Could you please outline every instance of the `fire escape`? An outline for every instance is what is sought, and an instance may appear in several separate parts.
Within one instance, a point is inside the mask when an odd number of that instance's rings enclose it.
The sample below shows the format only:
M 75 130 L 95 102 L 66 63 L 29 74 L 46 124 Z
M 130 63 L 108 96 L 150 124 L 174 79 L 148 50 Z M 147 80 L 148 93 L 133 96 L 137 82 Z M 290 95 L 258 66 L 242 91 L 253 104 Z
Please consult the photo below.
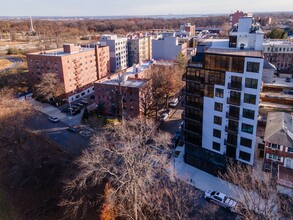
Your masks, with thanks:
M 82 86 L 82 81 L 81 76 L 82 78 L 81 71 L 81 65 L 80 60 L 76 59 L 72 62 L 74 62 L 74 75 L 75 75 L 74 77 L 76 89 L 77 93 L 78 91 L 79 93 Z

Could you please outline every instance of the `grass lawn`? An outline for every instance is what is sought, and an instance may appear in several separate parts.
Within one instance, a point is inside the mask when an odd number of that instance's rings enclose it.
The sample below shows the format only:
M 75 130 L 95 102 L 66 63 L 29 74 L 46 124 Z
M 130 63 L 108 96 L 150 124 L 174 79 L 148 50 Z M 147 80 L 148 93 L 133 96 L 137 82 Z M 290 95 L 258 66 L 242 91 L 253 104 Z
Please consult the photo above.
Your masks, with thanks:
M 6 59 L 1 59 L 0 57 L 0 69 L 3 69 L 11 65 L 12 63 L 12 62 Z

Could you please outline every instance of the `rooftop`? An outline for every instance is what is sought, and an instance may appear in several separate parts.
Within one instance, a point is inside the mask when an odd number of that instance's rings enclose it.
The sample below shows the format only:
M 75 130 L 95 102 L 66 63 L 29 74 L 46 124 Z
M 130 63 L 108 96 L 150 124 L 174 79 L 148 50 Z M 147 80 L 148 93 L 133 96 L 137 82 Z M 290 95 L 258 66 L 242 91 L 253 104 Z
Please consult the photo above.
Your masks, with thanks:
M 280 87 L 289 88 L 293 88 L 293 79 L 291 79 L 291 82 L 286 82 L 286 78 L 282 77 L 279 77 L 275 76 L 273 82 L 271 83 L 263 83 L 263 86 L 270 87 Z
M 43 51 L 39 52 L 29 53 L 29 55 L 33 55 L 50 56 L 67 56 L 72 54 L 81 53 L 88 51 L 94 50 L 94 48 L 84 47 L 80 47 L 79 50 L 71 53 L 67 52 L 66 51 L 65 53 L 63 48 L 59 48 L 54 50 Z
M 258 50 L 242 49 L 230 48 L 229 45 L 229 39 L 208 39 L 201 41 L 198 45 L 200 46 L 204 46 L 204 49 L 205 53 L 221 54 L 232 55 L 241 56 L 258 57 L 262 58 L 262 51 Z
M 99 81 L 98 83 L 112 85 L 119 85 L 127 87 L 139 87 L 143 85 L 148 81 L 144 79 L 132 79 L 129 77 L 135 77 L 135 75 L 140 73 L 147 69 L 152 65 L 154 64 L 154 61 L 146 61 L 146 62 L 140 65 L 134 66 L 131 68 L 129 68 L 125 71 L 127 72 L 115 74 L 115 76 L 110 79 L 107 79 Z
M 271 143 L 282 145 L 288 147 L 293 147 L 293 130 L 292 115 L 284 112 L 269 112 L 268 115 L 267 119 L 267 123 L 265 131 L 264 141 Z
M 292 45 L 293 47 L 293 41 L 283 40 L 277 40 L 267 39 L 269 40 L 265 40 L 263 44 L 264 46 L 269 45 Z

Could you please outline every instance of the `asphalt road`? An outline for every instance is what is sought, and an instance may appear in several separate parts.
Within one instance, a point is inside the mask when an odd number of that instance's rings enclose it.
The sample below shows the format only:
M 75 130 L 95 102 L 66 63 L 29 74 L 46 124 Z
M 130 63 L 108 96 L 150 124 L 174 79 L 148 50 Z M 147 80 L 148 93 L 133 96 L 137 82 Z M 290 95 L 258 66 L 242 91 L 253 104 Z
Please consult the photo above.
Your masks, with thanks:
M 10 69 L 14 69 L 20 67 L 23 62 L 24 61 L 20 58 L 7 56 L 0 56 L 0 59 L 6 59 L 12 62 L 13 63 L 9 66 L 5 68 L 1 69 L 0 68 L 0 72 L 2 72 Z
M 171 111 L 170 116 L 168 117 L 166 121 L 162 122 L 161 123 L 159 127 L 160 130 L 168 132 L 172 135 L 174 135 L 177 130 L 179 130 L 179 127 L 181 123 L 183 120 L 181 119 L 181 115 L 184 109 L 178 104 L 176 107 L 177 108 L 172 108 Z
M 56 123 L 54 123 L 48 120 L 48 116 L 40 112 L 39 112 L 30 120 L 29 127 L 33 132 L 41 134 L 47 137 L 49 141 L 55 142 L 55 143 L 59 145 L 62 150 L 71 154 L 78 154 L 84 149 L 88 147 L 90 139 L 88 137 L 84 137 L 77 133 L 74 133 L 67 130 L 68 126 L 60 121 Z

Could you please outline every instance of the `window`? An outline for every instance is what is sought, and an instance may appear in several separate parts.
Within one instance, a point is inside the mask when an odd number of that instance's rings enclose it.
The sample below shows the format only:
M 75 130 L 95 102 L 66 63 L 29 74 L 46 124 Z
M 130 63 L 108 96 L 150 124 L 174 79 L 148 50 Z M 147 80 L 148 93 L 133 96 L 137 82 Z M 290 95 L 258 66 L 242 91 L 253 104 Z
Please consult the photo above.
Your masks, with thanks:
M 221 138 L 221 131 L 217 129 L 213 129 L 213 136 L 219 138 Z
M 259 71 L 259 63 L 255 62 L 247 62 L 247 72 L 251 72 L 258 73 Z
M 246 147 L 251 148 L 252 144 L 252 140 L 242 137 L 241 136 L 240 143 L 241 145 Z
M 244 102 L 247 103 L 252 104 L 256 104 L 256 95 L 248 94 L 244 94 Z
M 255 111 L 249 109 L 245 109 L 244 107 L 243 112 L 243 117 L 246 118 L 250 119 L 254 119 Z
M 232 76 L 231 78 L 231 82 L 230 87 L 235 88 L 241 89 L 242 79 L 241 77 L 236 76 Z
M 248 153 L 241 151 L 240 150 L 239 157 L 241 159 L 249 162 L 250 160 L 251 155 Z
M 288 147 L 288 151 L 289 153 L 293 153 L 293 147 Z
M 245 86 L 246 88 L 250 88 L 257 89 L 258 84 L 258 80 L 256 79 L 246 78 L 245 82 Z
M 241 131 L 244 132 L 251 134 L 253 133 L 253 126 L 248 124 L 242 123 L 242 126 Z
M 215 102 L 214 109 L 215 111 L 219 111 L 222 112 L 223 108 L 223 104 L 221 103 L 219 103 Z
M 214 124 L 222 125 L 222 118 L 217 116 L 214 116 Z
M 215 150 L 220 151 L 220 144 L 216 142 L 213 142 L 213 144 L 212 148 Z
M 216 88 L 215 92 L 215 96 L 218 97 L 223 98 L 224 94 L 224 90 L 219 88 Z

